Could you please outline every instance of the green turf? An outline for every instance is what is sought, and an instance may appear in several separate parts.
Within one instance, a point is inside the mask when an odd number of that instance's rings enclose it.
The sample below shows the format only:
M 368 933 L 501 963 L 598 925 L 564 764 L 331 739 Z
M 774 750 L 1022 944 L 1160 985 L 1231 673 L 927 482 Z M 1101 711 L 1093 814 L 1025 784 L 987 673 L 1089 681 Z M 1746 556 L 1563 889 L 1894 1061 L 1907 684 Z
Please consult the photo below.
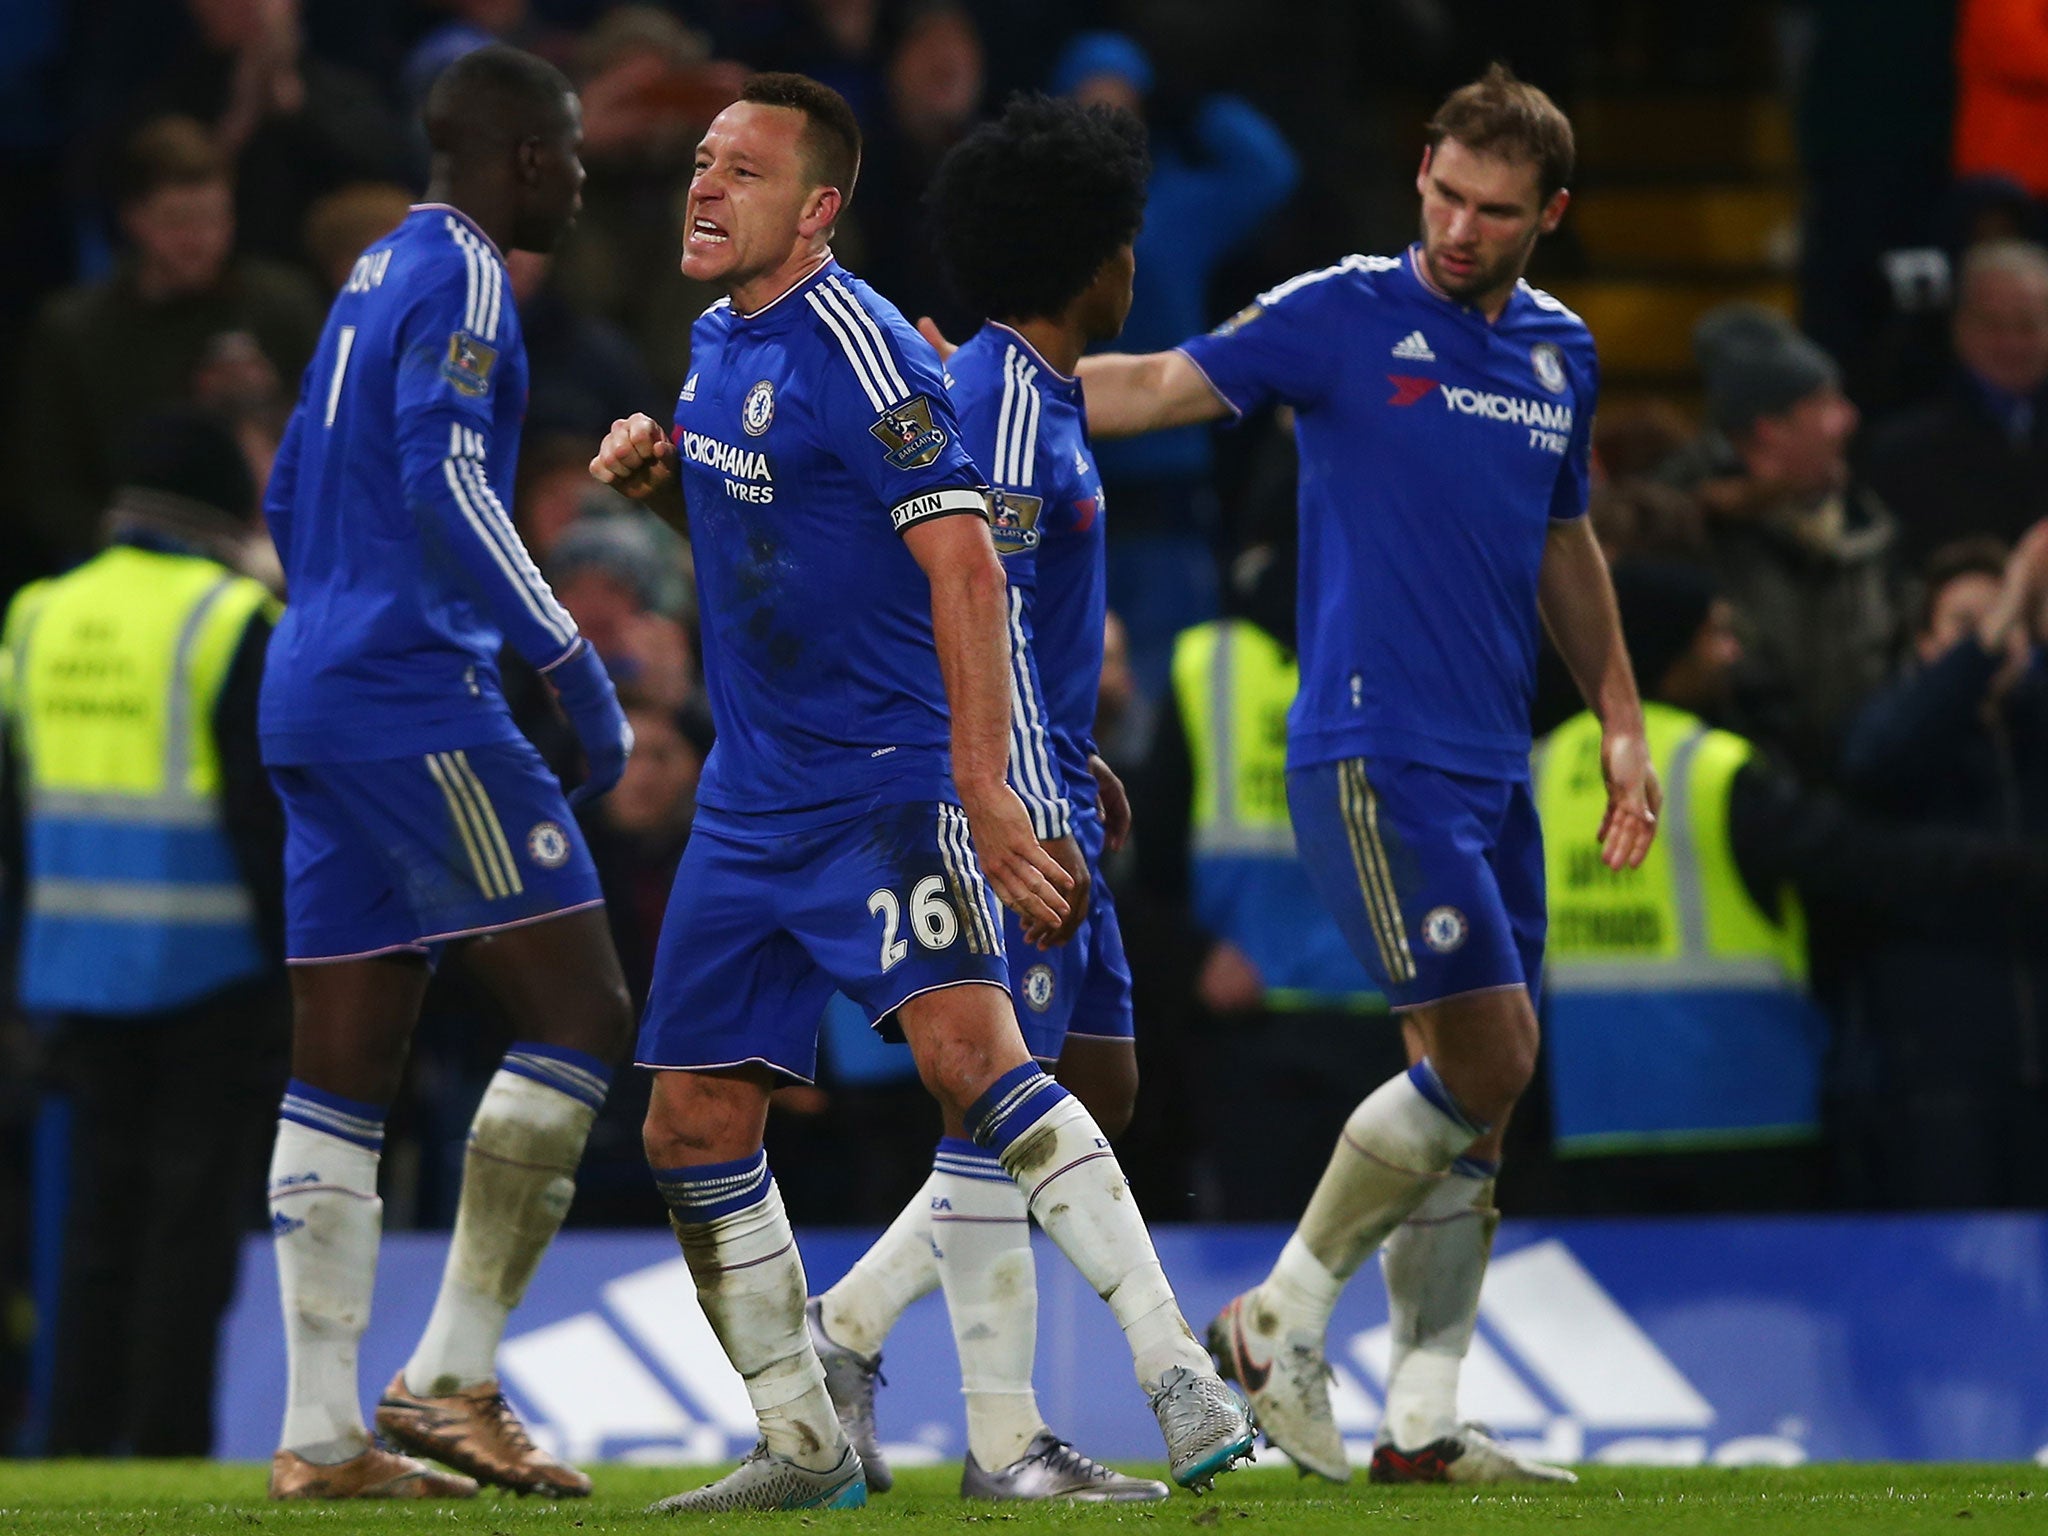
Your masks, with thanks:
M 1663 1470 L 1589 1468 L 1574 1488 L 1464 1490 L 1441 1487 L 1374 1488 L 1359 1477 L 1342 1488 L 1298 1478 L 1289 1470 L 1252 1468 L 1232 1474 L 1204 1499 L 1179 1493 L 1163 1505 L 1111 1507 L 967 1505 L 957 1498 L 957 1469 L 904 1470 L 896 1489 L 861 1512 L 711 1517 L 697 1522 L 723 1529 L 954 1532 L 981 1525 L 1015 1532 L 1151 1525 L 1161 1533 L 1193 1525 L 1240 1531 L 1337 1532 L 1429 1526 L 1446 1530 L 1567 1532 L 1574 1536 L 1613 1532 L 1749 1532 L 1878 1533 L 1891 1531 L 2048 1532 L 2048 1469 L 2030 1466 L 1894 1466 Z M 0 1532 L 104 1533 L 108 1536 L 173 1536 L 292 1531 L 334 1536 L 355 1532 L 480 1532 L 500 1536 L 678 1529 L 677 1519 L 643 1515 L 646 1502 L 708 1479 L 708 1469 L 603 1468 L 594 1499 L 556 1505 L 489 1495 L 460 1504 L 271 1505 L 263 1497 L 262 1467 L 189 1462 L 0 1462 Z

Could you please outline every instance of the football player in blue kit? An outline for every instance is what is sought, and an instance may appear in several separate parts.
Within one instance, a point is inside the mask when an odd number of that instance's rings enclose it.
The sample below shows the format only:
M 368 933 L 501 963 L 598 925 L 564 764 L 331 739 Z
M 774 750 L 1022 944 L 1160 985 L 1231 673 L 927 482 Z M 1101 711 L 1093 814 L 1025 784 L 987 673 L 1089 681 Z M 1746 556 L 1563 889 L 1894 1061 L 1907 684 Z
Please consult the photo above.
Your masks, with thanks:
M 1013 697 L 1005 574 L 989 533 L 984 477 L 966 452 L 936 357 L 892 307 L 834 261 L 828 239 L 858 173 L 859 127 L 839 95 L 800 75 L 755 75 L 700 143 L 687 204 L 683 272 L 728 292 L 698 320 L 671 436 L 644 415 L 616 423 L 591 464 L 594 475 L 689 528 L 698 574 L 706 683 L 719 734 L 700 781 L 697 817 L 665 920 L 636 1058 L 656 1074 L 645 1131 L 646 1149 L 708 1318 L 758 1411 L 762 1441 L 734 1474 L 658 1505 L 672 1511 L 857 1506 L 867 1498 L 861 1462 L 837 1420 L 805 1319 L 803 1268 L 761 1146 L 771 1088 L 813 1076 L 819 1015 L 835 988 L 907 1040 L 953 1136 L 970 1139 L 1025 1191 L 1029 1211 L 1114 1308 L 1182 1484 L 1202 1486 L 1250 1450 L 1251 1424 L 1183 1320 L 1107 1140 L 1085 1108 L 1030 1058 L 1010 1004 L 1002 931 L 988 887 L 1036 933 L 1061 929 L 1073 886 L 1006 781 Z
M 1590 333 L 1564 305 L 1521 280 L 1535 242 L 1562 219 L 1574 155 L 1571 125 L 1545 94 L 1498 67 L 1448 97 L 1431 123 L 1419 174 L 1422 238 L 1397 257 L 1355 256 L 1277 286 L 1215 331 L 1168 353 L 1092 358 L 1082 365 L 1091 430 L 1103 437 L 1241 415 L 1276 399 L 1295 408 L 1300 459 L 1300 693 L 1290 715 L 1288 800 L 1310 877 L 1376 982 L 1402 1014 L 1414 1065 L 1355 1109 L 1300 1223 L 1267 1280 L 1226 1307 L 1208 1337 L 1226 1372 L 1249 1390 L 1263 1430 L 1303 1468 L 1340 1480 L 1350 1471 L 1327 1390 L 1324 1333 L 1341 1287 L 1382 1244 L 1392 1312 L 1393 1365 L 1371 1474 L 1380 1481 L 1566 1478 L 1456 1419 L 1456 1389 L 1498 1216 L 1491 1199 L 1505 1120 L 1534 1072 L 1545 917 L 1542 853 L 1528 779 L 1530 705 L 1540 620 L 1602 723 L 1608 802 L 1600 852 L 1614 869 L 1638 865 L 1653 840 L 1659 796 L 1604 560 L 1585 516 L 1597 369 Z
M 1137 1080 L 1130 979 L 1113 900 L 1096 867 L 1106 842 L 1128 831 L 1128 806 L 1092 740 L 1103 655 L 1106 578 L 1104 495 L 1086 433 L 1075 367 L 1085 347 L 1118 334 L 1128 311 L 1149 166 L 1142 125 L 1132 114 L 1022 97 L 948 153 L 926 193 L 942 261 L 966 304 L 993 319 L 949 359 L 952 398 L 967 445 L 995 490 L 992 536 L 1008 572 L 1013 691 L 1009 780 L 1030 811 L 1036 837 L 1076 879 L 1067 921 L 1051 935 L 1033 935 L 1010 913 L 1005 934 L 1010 986 L 1026 1046 L 1114 1137 L 1130 1122 Z M 941 1140 L 930 1178 L 868 1253 L 811 1307 L 812 1328 L 836 1407 L 863 1460 L 871 1489 L 889 1486 L 873 1418 L 882 1342 L 910 1302 L 943 1284 L 961 1364 L 969 1438 L 962 1494 L 993 1499 L 1137 1500 L 1167 1497 L 1165 1484 L 1119 1475 L 1050 1432 L 1031 1387 L 1037 1299 L 1024 1194 L 992 1156 L 967 1138 Z
M 558 70 L 514 49 L 490 46 L 451 64 L 432 86 L 424 116 L 433 154 L 427 199 L 361 256 L 333 306 L 270 477 L 265 509 L 291 594 L 267 655 L 259 715 L 263 755 L 287 814 L 286 922 L 294 1001 L 293 1077 L 281 1107 L 269 1192 L 289 1359 L 288 1405 L 269 1485 L 273 1497 L 449 1497 L 475 1494 L 477 1478 L 522 1492 L 587 1495 L 589 1479 L 534 1447 L 498 1389 L 494 1356 L 508 1319 L 567 1210 L 585 1141 L 631 1027 L 631 1008 L 571 801 L 604 792 L 622 771 L 631 737 L 604 668 L 532 565 L 499 494 L 512 484 L 527 388 L 524 348 L 501 251 L 552 249 L 580 205 L 580 106 Z M 357 1399 L 356 1351 L 369 1311 L 380 1232 L 377 1170 L 387 1107 L 395 1096 L 435 951 L 449 945 L 510 1016 L 514 1040 L 475 1114 L 447 1270 L 423 1339 L 379 1403 L 376 1426 L 388 1442 L 461 1468 L 456 1477 L 372 1444 Z M 583 747 L 587 775 L 569 798 L 514 724 L 501 691 L 496 657 L 507 641 L 552 683 Z

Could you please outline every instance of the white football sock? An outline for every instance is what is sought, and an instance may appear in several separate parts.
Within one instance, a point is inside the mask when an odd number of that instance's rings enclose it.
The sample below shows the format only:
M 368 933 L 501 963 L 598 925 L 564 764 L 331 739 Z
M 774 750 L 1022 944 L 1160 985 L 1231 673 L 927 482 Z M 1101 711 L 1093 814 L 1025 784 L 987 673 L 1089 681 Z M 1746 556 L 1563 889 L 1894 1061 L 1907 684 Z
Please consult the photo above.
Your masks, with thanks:
M 1032 1063 L 1005 1073 L 968 1115 L 979 1143 L 997 1150 L 1004 1167 L 1025 1192 L 1031 1214 L 1112 1309 L 1130 1345 L 1139 1382 L 1149 1388 L 1174 1366 L 1185 1366 L 1199 1374 L 1214 1374 L 1214 1365 L 1183 1319 L 1116 1156 L 1087 1110 Z
M 382 1204 L 376 1193 L 378 1150 L 290 1119 L 280 1119 L 270 1170 L 269 1198 L 288 1361 L 287 1403 L 279 1446 L 318 1464 L 334 1464 L 359 1454 L 371 1446 L 359 1398 L 358 1347 L 369 1318 L 381 1232 Z M 296 1090 L 287 1100 L 287 1109 L 299 1099 Z
M 1382 1085 L 1353 1111 L 1291 1241 L 1261 1289 L 1290 1328 L 1322 1335 L 1344 1283 L 1440 1182 L 1453 1161 L 1485 1131 L 1458 1115 L 1426 1060 Z
M 822 1316 L 826 1333 L 835 1343 L 860 1355 L 875 1357 L 903 1312 L 916 1301 L 940 1287 L 940 1270 L 934 1257 L 930 1226 L 930 1205 L 937 1196 L 937 1175 L 933 1175 L 917 1192 L 882 1235 L 822 1298 Z
M 1484 1274 L 1501 1215 L 1493 1204 L 1495 1167 L 1462 1159 L 1386 1242 L 1381 1255 L 1389 1299 L 1392 1352 L 1386 1397 L 1385 1424 L 1396 1447 L 1415 1450 L 1456 1431 L 1458 1375 L 1475 1329 Z
M 407 1389 L 424 1396 L 444 1396 L 485 1383 L 497 1376 L 495 1357 L 508 1320 L 569 1209 L 575 1193 L 574 1175 L 603 1095 L 568 1092 L 512 1069 L 500 1068 L 489 1083 L 470 1128 L 459 1208 L 441 1284 L 428 1324 L 403 1372 Z
M 803 1315 L 807 1292 L 803 1268 L 779 1193 L 768 1171 L 764 1153 L 751 1160 L 656 1173 L 705 1315 L 735 1369 L 741 1374 L 769 1450 L 813 1471 L 831 1470 L 844 1456 L 847 1443 L 827 1393 L 823 1373 Z
M 1044 1428 L 1032 1384 L 1037 1300 L 1027 1201 L 998 1159 L 967 1141 L 949 1138 L 940 1143 L 933 1178 L 932 1243 L 944 1289 L 961 1369 L 969 1451 L 985 1470 L 998 1470 L 1020 1459 L 1035 1436 Z

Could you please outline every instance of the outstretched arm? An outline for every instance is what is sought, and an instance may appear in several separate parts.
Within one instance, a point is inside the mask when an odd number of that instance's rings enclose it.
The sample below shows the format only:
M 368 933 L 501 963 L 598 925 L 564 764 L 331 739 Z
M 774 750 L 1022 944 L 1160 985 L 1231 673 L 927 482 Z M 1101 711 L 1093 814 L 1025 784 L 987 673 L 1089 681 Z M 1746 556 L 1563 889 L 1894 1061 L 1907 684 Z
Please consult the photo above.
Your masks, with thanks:
M 1625 644 L 1607 564 L 1586 516 L 1551 523 L 1539 578 L 1539 610 L 1547 630 L 1585 700 L 1602 725 L 1602 760 L 1608 788 L 1608 807 L 1599 832 L 1604 861 L 1613 869 L 1638 867 L 1654 840 L 1662 795 L 1647 749 L 1641 704 Z
M 1183 352 L 1174 350 L 1147 354 L 1101 354 L 1083 359 L 1078 370 L 1084 385 L 1088 430 L 1095 438 L 1119 438 L 1232 416 L 1234 408 L 1217 392 L 1201 369 Z
M 1023 804 L 1008 784 L 1012 698 L 1006 577 L 984 521 L 965 515 L 948 515 L 915 523 L 902 530 L 905 544 L 930 581 L 934 638 L 950 710 L 953 775 L 981 863 L 999 898 L 1023 917 L 1028 928 L 1058 929 L 1070 910 L 1063 894 L 1072 888 L 1072 879 L 1041 845 Z

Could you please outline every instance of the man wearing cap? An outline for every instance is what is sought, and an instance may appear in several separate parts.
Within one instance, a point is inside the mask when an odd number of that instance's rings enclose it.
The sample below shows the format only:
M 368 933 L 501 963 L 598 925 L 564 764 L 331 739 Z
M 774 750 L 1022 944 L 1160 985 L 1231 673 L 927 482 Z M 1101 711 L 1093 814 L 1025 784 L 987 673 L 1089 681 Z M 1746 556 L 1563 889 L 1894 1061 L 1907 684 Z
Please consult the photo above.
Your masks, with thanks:
M 1694 333 L 1694 350 L 1704 377 L 1710 432 L 1668 474 L 1699 498 L 1720 589 L 1733 607 L 1743 653 L 1732 680 L 1734 717 L 1745 732 L 1815 781 L 1830 776 L 1847 715 L 1889 675 L 1899 642 L 1901 603 L 1894 567 L 1895 522 L 1876 495 L 1852 479 L 1846 454 L 1859 414 L 1843 393 L 1835 361 L 1775 312 L 1750 304 L 1728 304 L 1704 315 Z
M 276 602 L 234 566 L 256 522 L 256 489 L 232 434 L 209 418 L 185 410 L 142 419 L 128 435 L 130 464 L 107 521 L 108 547 L 73 572 L 23 588 L 7 611 L 0 674 L 6 736 L 5 867 L 18 1006 L 49 1024 L 57 1079 L 71 1105 L 70 1189 L 48 1450 L 59 1455 L 199 1456 L 211 1453 L 216 1337 L 253 1203 L 232 1193 L 253 1188 L 267 1157 L 272 1111 L 284 1078 L 286 1018 L 281 957 L 282 818 L 257 756 L 256 699 Z

